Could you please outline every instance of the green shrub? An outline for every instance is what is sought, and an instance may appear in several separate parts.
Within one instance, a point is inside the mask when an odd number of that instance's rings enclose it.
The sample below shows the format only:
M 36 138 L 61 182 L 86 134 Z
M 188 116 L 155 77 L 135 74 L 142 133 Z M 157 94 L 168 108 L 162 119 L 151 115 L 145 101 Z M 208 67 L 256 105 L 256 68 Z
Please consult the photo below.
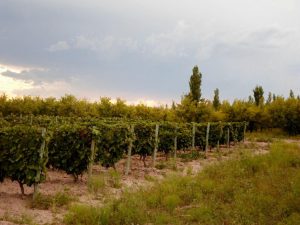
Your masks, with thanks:
M 19 126 L 6 127 L 0 129 L 0 182 L 2 182 L 4 178 L 9 178 L 13 181 L 17 181 L 20 185 L 22 193 L 23 195 L 23 184 L 30 186 L 34 184 L 39 183 L 45 180 L 46 170 L 46 165 L 48 158 L 46 143 L 46 138 L 48 137 L 42 135 L 42 131 L 40 128 L 25 126 Z M 43 144 L 44 148 L 41 148 Z
M 57 127 L 54 131 L 53 135 L 50 141 L 49 146 L 49 160 L 48 165 L 54 168 L 62 170 L 69 174 L 73 176 L 75 181 L 77 181 L 79 176 L 83 174 L 87 169 L 90 161 L 91 155 L 91 151 L 92 131 L 88 127 L 80 125 L 65 125 Z

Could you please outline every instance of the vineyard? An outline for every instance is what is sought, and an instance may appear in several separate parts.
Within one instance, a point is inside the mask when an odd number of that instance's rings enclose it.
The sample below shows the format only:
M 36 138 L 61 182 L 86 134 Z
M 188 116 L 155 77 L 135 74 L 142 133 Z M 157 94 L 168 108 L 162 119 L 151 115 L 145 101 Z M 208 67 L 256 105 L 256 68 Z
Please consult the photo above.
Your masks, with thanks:
M 146 156 L 151 156 L 155 166 L 157 152 L 163 153 L 167 158 L 171 156 L 176 158 L 177 150 L 206 151 L 213 148 L 219 149 L 219 145 L 227 145 L 229 148 L 231 143 L 243 141 L 247 122 L 217 123 L 181 123 L 140 121 L 113 119 L 106 119 L 63 117 L 57 117 L 41 116 L 37 117 L 29 116 L 24 117 L 10 116 L 0 119 L 0 182 L 7 178 L 19 183 L 23 195 L 24 189 L 23 185 L 34 186 L 36 192 L 39 184 L 45 180 L 47 168 L 57 169 L 73 176 L 75 181 L 86 172 L 92 173 L 90 169 L 94 163 L 98 163 L 105 167 L 115 167 L 116 163 L 127 155 L 127 164 L 125 174 L 130 172 L 130 159 L 132 155 L 139 155 L 145 162 Z

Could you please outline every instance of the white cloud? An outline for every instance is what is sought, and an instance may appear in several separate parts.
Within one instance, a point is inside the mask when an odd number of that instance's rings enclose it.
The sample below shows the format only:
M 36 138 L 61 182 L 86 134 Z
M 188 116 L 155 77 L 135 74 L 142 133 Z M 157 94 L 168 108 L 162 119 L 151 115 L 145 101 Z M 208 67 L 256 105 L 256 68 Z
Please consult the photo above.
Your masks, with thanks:
M 99 55 L 103 55 L 109 59 L 113 59 L 118 58 L 121 54 L 130 52 L 134 52 L 138 50 L 138 42 L 128 37 L 116 37 L 112 35 L 109 35 L 102 38 L 95 36 L 80 35 L 68 41 L 60 41 L 55 44 L 50 46 L 48 50 L 52 52 L 66 50 L 78 49 L 91 51 L 96 53 Z
M 68 43 L 64 41 L 60 41 L 50 46 L 47 50 L 50 52 L 54 52 L 68 50 L 70 47 Z

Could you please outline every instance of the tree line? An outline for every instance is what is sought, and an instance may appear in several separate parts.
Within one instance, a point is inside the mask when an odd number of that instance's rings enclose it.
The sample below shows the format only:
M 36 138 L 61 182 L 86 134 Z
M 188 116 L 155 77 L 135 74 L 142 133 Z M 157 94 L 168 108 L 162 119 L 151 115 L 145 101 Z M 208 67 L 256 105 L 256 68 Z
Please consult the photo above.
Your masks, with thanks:
M 189 82 L 190 92 L 182 96 L 180 103 L 173 102 L 171 106 L 164 106 L 150 107 L 143 104 L 133 105 L 129 105 L 123 100 L 119 98 L 113 103 L 110 98 L 104 97 L 100 98 L 99 101 L 91 102 L 85 99 L 78 99 L 72 95 L 66 95 L 58 99 L 53 97 L 45 98 L 26 96 L 23 97 L 9 98 L 3 93 L 0 97 L 0 115 L 5 116 L 13 114 L 16 115 L 38 115 L 61 116 L 96 117 L 100 118 L 115 117 L 130 119 L 139 119 L 155 121 L 188 122 L 214 122 L 221 121 L 225 122 L 234 121 L 249 121 L 248 129 L 251 131 L 259 129 L 282 128 L 290 134 L 300 134 L 300 99 L 298 95 L 297 98 L 291 89 L 288 99 L 269 92 L 266 98 L 262 86 L 256 86 L 247 100 L 235 100 L 231 103 L 226 100 L 220 101 L 220 93 L 218 88 L 214 90 L 214 100 L 204 99 L 201 93 L 202 75 L 197 66 L 195 66 L 192 71 Z

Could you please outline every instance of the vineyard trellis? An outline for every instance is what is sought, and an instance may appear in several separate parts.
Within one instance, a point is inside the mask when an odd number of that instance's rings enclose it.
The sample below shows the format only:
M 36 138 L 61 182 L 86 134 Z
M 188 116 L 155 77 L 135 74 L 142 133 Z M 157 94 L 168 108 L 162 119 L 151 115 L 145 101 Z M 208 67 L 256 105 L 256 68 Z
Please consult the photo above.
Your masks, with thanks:
M 156 155 L 156 151 L 162 152 L 168 157 L 172 151 L 175 158 L 177 150 L 195 149 L 199 151 L 217 147 L 218 150 L 220 145 L 230 145 L 231 141 L 235 143 L 244 140 L 247 122 L 215 123 L 185 123 L 157 122 L 133 120 L 86 118 L 40 116 L 35 117 L 31 116 L 25 116 L 19 117 L 14 115 L 0 119 L 0 182 L 9 177 L 13 181 L 17 181 L 20 185 L 22 193 L 24 193 L 23 185 L 36 185 L 45 179 L 46 167 L 62 170 L 73 176 L 75 181 L 85 172 L 89 170 L 89 176 L 91 172 L 91 164 L 96 162 L 106 167 L 115 167 L 115 164 L 127 154 L 127 162 L 125 174 L 128 174 L 130 169 L 130 160 L 132 155 L 138 154 L 145 164 L 146 157 L 152 155 L 153 159 L 153 166 L 155 165 Z M 47 131 L 45 134 L 45 127 Z

